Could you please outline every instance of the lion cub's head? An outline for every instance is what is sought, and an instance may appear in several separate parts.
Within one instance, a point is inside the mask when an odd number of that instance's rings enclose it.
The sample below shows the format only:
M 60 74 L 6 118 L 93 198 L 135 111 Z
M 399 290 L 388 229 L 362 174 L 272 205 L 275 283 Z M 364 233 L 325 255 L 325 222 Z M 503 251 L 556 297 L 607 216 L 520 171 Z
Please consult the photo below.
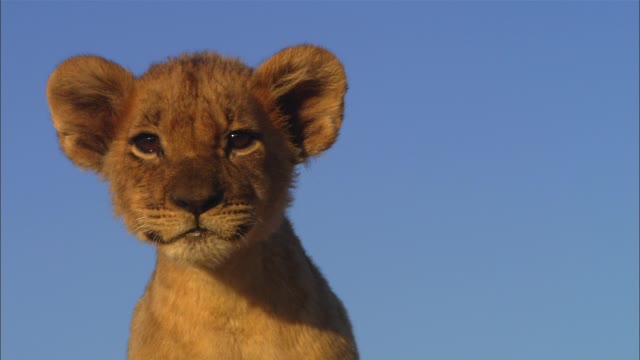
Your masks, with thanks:
M 329 148 L 335 140 L 341 124 L 346 81 L 341 63 L 329 51 L 313 46 L 298 46 L 282 50 L 254 70 L 237 61 L 208 52 L 184 55 L 153 66 L 142 76 L 136 77 L 120 66 L 103 58 L 91 56 L 74 57 L 62 63 L 52 74 L 47 85 L 47 95 L 53 120 L 62 149 L 73 162 L 83 168 L 94 170 L 110 182 L 116 213 L 122 215 L 127 226 L 138 238 L 156 244 L 159 250 L 174 258 L 194 263 L 218 264 L 236 250 L 268 236 L 281 221 L 286 206 L 295 165 Z

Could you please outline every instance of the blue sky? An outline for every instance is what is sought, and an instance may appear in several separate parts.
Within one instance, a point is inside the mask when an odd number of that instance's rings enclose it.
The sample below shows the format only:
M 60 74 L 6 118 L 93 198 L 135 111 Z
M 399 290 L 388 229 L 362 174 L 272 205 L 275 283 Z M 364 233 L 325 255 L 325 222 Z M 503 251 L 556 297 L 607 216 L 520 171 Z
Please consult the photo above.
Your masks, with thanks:
M 185 51 L 209 49 L 239 57 L 253 67 L 285 46 L 308 42 L 328 47 L 344 62 L 349 80 L 345 120 L 338 143 L 323 156 L 302 169 L 290 216 L 304 245 L 349 310 L 363 359 L 515 360 L 638 359 L 638 2 L 350 2 L 346 3 L 70 2 L 2 2 L 1 26 L 2 314 L 2 359 L 124 359 L 131 312 L 153 269 L 155 250 L 131 237 L 111 211 L 107 186 L 90 173 L 77 170 L 60 152 L 44 95 L 47 77 L 57 64 L 70 56 L 89 53 L 105 56 L 140 74 L 152 63 Z

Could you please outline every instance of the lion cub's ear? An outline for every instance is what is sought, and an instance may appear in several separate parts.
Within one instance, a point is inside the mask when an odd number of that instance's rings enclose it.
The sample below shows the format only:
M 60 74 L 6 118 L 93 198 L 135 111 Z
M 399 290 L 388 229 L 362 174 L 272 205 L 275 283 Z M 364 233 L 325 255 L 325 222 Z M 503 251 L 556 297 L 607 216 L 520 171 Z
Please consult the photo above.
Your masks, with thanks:
M 66 155 L 78 166 L 100 172 L 103 158 L 113 138 L 116 127 L 126 108 L 127 101 L 133 90 L 134 78 L 132 74 L 117 64 L 97 56 L 79 56 L 67 60 L 58 66 L 49 78 L 47 86 L 47 96 L 54 125 L 57 131 L 61 146 Z
M 315 46 L 304 45 L 284 49 L 267 60 L 257 68 L 254 74 L 258 83 L 268 90 L 283 119 L 276 119 L 277 125 L 287 131 L 290 138 L 299 151 L 296 161 L 301 162 L 310 156 L 316 155 L 329 148 L 335 141 L 342 122 L 344 105 L 344 97 L 347 87 L 345 72 L 341 63 L 331 52 Z

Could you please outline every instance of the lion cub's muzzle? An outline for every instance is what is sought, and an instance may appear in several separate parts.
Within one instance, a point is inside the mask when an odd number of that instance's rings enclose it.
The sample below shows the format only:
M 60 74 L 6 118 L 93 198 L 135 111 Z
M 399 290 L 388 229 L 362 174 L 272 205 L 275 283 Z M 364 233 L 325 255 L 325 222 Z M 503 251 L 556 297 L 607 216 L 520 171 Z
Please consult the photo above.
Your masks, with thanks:
M 136 228 L 148 240 L 157 244 L 169 245 L 183 239 L 190 243 L 196 242 L 201 243 L 221 240 L 234 241 L 243 239 L 258 221 L 255 205 L 251 191 L 241 191 L 237 188 L 223 186 L 220 178 L 221 174 L 212 164 L 201 161 L 183 161 L 176 169 L 163 195 L 166 200 L 160 208 L 148 207 L 138 217 Z
M 170 187 L 168 196 L 170 201 L 176 206 L 191 213 L 196 217 L 217 206 L 223 201 L 224 193 L 218 181 L 210 175 L 216 169 L 209 169 L 196 166 L 183 165 L 180 170 L 176 175 Z

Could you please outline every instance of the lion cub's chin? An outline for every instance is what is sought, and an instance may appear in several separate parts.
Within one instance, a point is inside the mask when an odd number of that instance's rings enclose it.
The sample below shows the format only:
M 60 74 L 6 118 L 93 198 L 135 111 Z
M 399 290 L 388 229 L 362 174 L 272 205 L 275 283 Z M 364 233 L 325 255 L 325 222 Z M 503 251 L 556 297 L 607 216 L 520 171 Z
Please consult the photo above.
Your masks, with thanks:
M 186 231 L 162 241 L 154 241 L 149 238 L 150 234 L 138 234 L 139 238 L 156 246 L 157 251 L 178 262 L 211 268 L 219 267 L 235 254 L 248 247 L 269 237 L 283 220 L 279 219 L 273 225 L 258 224 L 251 226 L 245 225 L 239 226 L 230 234 L 224 234 L 217 231 L 204 228 Z
M 235 241 L 222 238 L 211 232 L 207 232 L 199 236 L 184 235 L 177 238 L 173 241 L 169 243 L 159 244 L 155 244 L 158 252 L 164 254 L 169 258 L 177 261 L 183 263 L 209 267 L 216 267 L 222 264 L 236 252 L 247 246 L 246 240 L 239 240 Z

